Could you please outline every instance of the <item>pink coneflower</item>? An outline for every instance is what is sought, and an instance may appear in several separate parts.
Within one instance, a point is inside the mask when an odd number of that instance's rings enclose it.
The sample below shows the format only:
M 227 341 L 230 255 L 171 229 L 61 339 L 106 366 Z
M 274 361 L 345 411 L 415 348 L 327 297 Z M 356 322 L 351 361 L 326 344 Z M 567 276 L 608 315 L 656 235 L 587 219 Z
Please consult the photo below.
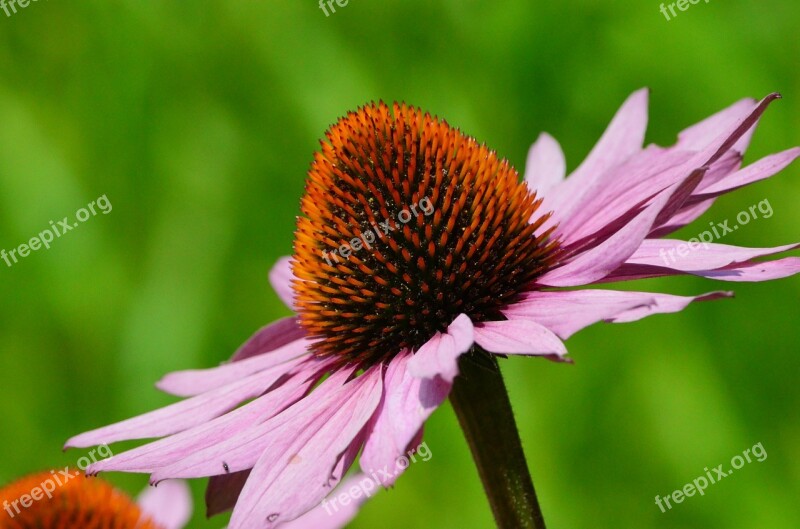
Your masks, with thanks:
M 146 490 L 136 502 L 104 481 L 85 477 L 78 472 L 60 472 L 40 473 L 27 476 L 0 488 L 0 504 L 4 507 L 0 512 L 0 529 L 111 529 L 182 529 L 191 517 L 192 505 L 190 493 L 185 483 L 178 481 L 167 481 L 159 487 Z
M 562 340 L 595 322 L 630 322 L 652 314 L 680 311 L 693 301 L 729 296 L 722 291 L 691 298 L 659 293 L 592 289 L 554 290 L 650 277 L 687 274 L 729 281 L 761 281 L 789 276 L 800 270 L 800 259 L 791 257 L 767 262 L 754 260 L 798 247 L 756 249 L 716 244 L 692 244 L 692 251 L 670 264 L 661 257 L 682 242 L 661 238 L 699 217 L 722 194 L 775 174 L 800 155 L 798 148 L 766 157 L 745 168 L 739 167 L 753 127 L 775 94 L 759 102 L 744 100 L 681 133 L 675 147 L 642 146 L 647 122 L 647 92 L 642 90 L 627 100 L 586 160 L 566 180 L 564 158 L 557 141 L 543 134 L 530 151 L 524 182 L 505 160 L 442 121 L 406 105 L 372 104 L 349 114 L 332 127 L 312 163 L 296 232 L 294 257 L 280 260 L 270 275 L 274 288 L 296 315 L 264 327 L 239 349 L 228 364 L 208 370 L 171 373 L 157 387 L 186 399 L 171 406 L 75 437 L 67 446 L 87 446 L 130 439 L 164 438 L 90 466 L 90 473 L 110 470 L 151 473 L 153 482 L 171 478 L 211 477 L 208 496 L 211 513 L 234 507 L 230 529 L 277 527 L 308 512 L 329 494 L 360 454 L 360 469 L 386 487 L 397 479 L 396 460 L 421 443 L 424 421 L 450 395 L 467 436 L 500 527 L 543 526 L 495 359 L 507 355 L 536 355 L 563 361 L 567 351 Z

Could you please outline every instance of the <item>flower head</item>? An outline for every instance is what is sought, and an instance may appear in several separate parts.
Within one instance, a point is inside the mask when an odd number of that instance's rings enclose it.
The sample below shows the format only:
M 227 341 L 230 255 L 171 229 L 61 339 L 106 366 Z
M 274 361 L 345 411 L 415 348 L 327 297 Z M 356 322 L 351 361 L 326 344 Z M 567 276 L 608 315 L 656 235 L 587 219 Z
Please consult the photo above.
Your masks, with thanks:
M 270 275 L 275 290 L 298 315 L 268 325 L 244 344 L 226 366 L 169 374 L 158 387 L 186 399 L 165 408 L 72 438 L 69 447 L 156 437 L 163 438 L 89 467 L 91 472 L 113 470 L 150 473 L 152 480 L 211 476 L 207 499 L 212 513 L 234 507 L 230 529 L 277 527 L 306 514 L 329 495 L 358 457 L 363 473 L 387 487 L 403 472 L 397 458 L 420 445 L 424 422 L 449 394 L 463 355 L 537 355 L 563 361 L 567 351 L 562 340 L 595 322 L 629 322 L 654 314 L 680 311 L 694 301 L 730 296 L 724 291 L 694 297 L 594 288 L 597 284 L 671 275 L 692 275 L 727 281 L 764 281 L 800 272 L 800 259 L 791 257 L 765 262 L 756 259 L 799 247 L 747 248 L 704 242 L 678 260 L 662 259 L 684 241 L 663 238 L 703 214 L 720 195 L 775 174 L 800 155 L 797 147 L 741 167 L 742 156 L 757 120 L 776 95 L 760 101 L 744 100 L 681 133 L 675 147 L 642 146 L 647 118 L 647 91 L 636 92 L 627 100 L 588 157 L 568 179 L 562 149 L 544 133 L 530 150 L 523 185 L 509 163 L 443 122 L 408 106 L 369 105 L 334 124 L 312 164 L 296 233 L 294 258 L 281 259 Z M 322 517 L 313 527 L 340 527 L 343 519 Z
M 144 493 L 137 504 L 125 494 L 117 490 L 103 480 L 87 478 L 80 474 L 67 471 L 35 474 L 20 479 L 0 489 L 0 502 L 5 512 L 0 512 L 0 528 L 5 529 L 34 527 L 40 529 L 80 529 L 113 527 L 119 529 L 181 529 L 191 514 L 191 500 L 186 484 L 179 482 L 167 482 L 157 490 L 151 489 Z
M 319 338 L 312 347 L 316 355 L 369 365 L 389 360 L 406 349 L 417 350 L 461 314 L 467 314 L 473 322 L 504 319 L 500 311 L 513 301 L 556 261 L 557 244 L 549 238 L 552 228 L 536 236 L 535 232 L 551 215 L 541 212 L 535 192 L 527 187 L 507 161 L 499 159 L 494 152 L 440 120 L 409 106 L 376 104 L 347 115 L 331 128 L 311 167 L 295 238 L 294 283 L 299 320 L 310 338 Z M 352 247 L 366 245 L 361 252 Z

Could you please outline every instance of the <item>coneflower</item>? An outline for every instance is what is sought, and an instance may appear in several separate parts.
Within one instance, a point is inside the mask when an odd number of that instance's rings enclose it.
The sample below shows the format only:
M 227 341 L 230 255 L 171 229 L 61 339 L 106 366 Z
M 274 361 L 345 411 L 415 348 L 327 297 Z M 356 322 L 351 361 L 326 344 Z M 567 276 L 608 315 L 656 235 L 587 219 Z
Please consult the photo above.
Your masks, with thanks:
M 695 297 L 602 289 L 562 289 L 649 277 L 686 274 L 728 281 L 760 281 L 789 276 L 800 270 L 800 259 L 755 260 L 798 247 L 746 248 L 709 243 L 692 246 L 692 252 L 671 264 L 660 256 L 683 242 L 661 238 L 702 215 L 720 195 L 775 174 L 800 155 L 797 147 L 740 168 L 753 126 L 776 94 L 759 101 L 745 100 L 682 132 L 675 147 L 642 146 L 647 120 L 647 91 L 638 91 L 628 99 L 587 159 L 567 179 L 563 154 L 555 139 L 543 134 L 530 151 L 524 180 L 491 150 L 438 119 L 407 105 L 371 104 L 347 115 L 329 130 L 311 166 L 296 232 L 294 257 L 281 259 L 270 275 L 275 290 L 297 314 L 265 327 L 239 349 L 229 364 L 210 369 L 169 374 L 158 384 L 161 389 L 187 399 L 168 407 L 72 438 L 68 447 L 156 437 L 164 438 L 90 466 L 90 472 L 111 470 L 152 473 L 152 481 L 211 476 L 208 497 L 211 513 L 234 507 L 230 529 L 277 527 L 308 512 L 331 492 L 358 456 L 363 472 L 386 487 L 397 479 L 396 459 L 420 444 L 425 421 L 449 394 L 473 453 L 499 527 L 544 527 L 496 359 L 508 355 L 538 355 L 564 361 L 564 339 L 595 322 L 628 322 L 654 314 L 680 311 L 693 301 L 730 296 L 724 291 Z
M 190 495 L 185 483 L 174 481 L 165 482 L 157 489 L 151 488 L 141 495 L 138 504 L 124 493 L 117 490 L 101 479 L 88 478 L 77 472 L 68 471 L 32 474 L 0 488 L 0 503 L 4 507 L 0 514 L 0 529 L 181 529 L 190 517 L 192 509 Z

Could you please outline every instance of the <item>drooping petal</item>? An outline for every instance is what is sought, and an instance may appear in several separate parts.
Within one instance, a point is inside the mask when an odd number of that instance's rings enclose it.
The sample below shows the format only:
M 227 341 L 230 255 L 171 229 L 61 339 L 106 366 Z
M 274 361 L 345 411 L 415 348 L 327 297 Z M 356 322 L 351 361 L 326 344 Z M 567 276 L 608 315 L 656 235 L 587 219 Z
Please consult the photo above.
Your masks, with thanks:
M 592 289 L 588 290 L 545 292 L 532 292 L 525 295 L 522 300 L 505 310 L 504 314 L 511 319 L 527 319 L 538 323 L 550 329 L 562 339 L 567 339 L 577 332 L 591 325 L 602 321 L 615 323 L 635 321 L 654 314 L 678 312 L 694 301 L 704 301 L 731 296 L 729 292 L 715 292 L 698 296 L 679 296 L 657 293 Z
M 366 441 L 360 460 L 361 470 L 379 480 L 383 486 L 391 486 L 404 469 L 397 466 L 397 459 L 420 442 L 418 436 L 425 422 L 431 414 L 447 397 L 452 385 L 439 377 L 431 379 L 421 379 L 412 375 L 408 365 L 412 356 L 408 353 L 403 353 L 392 360 L 386 370 L 384 379 L 385 391 L 379 408 L 368 428 Z
M 229 529 L 269 529 L 297 518 L 308 511 L 326 497 L 339 478 L 332 476 L 332 470 L 374 413 L 382 394 L 382 379 L 379 368 L 373 368 L 346 384 L 347 394 L 342 397 L 332 413 L 328 410 L 321 414 L 306 428 L 285 430 L 275 444 L 266 450 L 253 469 L 234 510 L 229 525 Z
M 67 441 L 66 447 L 85 447 L 128 440 L 167 436 L 207 422 L 231 410 L 244 401 L 257 397 L 272 386 L 276 381 L 286 373 L 284 364 L 270 369 L 250 375 L 240 380 L 232 382 L 208 392 L 124 421 L 78 435 Z
M 567 339 L 578 331 L 595 323 L 612 318 L 626 311 L 644 306 L 650 307 L 656 304 L 652 294 L 596 289 L 592 290 L 558 291 L 535 291 L 525 294 L 521 301 L 512 305 L 502 312 L 511 320 L 528 319 L 536 322 L 551 330 L 562 339 Z
M 353 372 L 351 367 L 334 372 L 308 395 L 280 413 L 262 422 L 253 425 L 239 432 L 234 436 L 184 455 L 182 458 L 155 470 L 151 476 L 151 481 L 156 482 L 163 479 L 178 478 L 194 478 L 217 475 L 226 472 L 236 472 L 252 468 L 267 449 L 274 451 L 295 439 L 299 431 L 310 428 L 310 425 L 321 417 L 332 414 L 341 404 L 342 399 L 349 394 L 352 386 L 347 386 L 346 382 Z
M 475 327 L 475 342 L 488 352 L 500 354 L 542 355 L 555 355 L 559 357 L 566 355 L 567 351 L 562 341 L 550 330 L 538 323 L 528 320 L 510 320 L 506 321 L 495 321 L 483 323 Z
M 771 177 L 781 171 L 800 156 L 800 146 L 767 156 L 738 171 L 731 173 L 713 184 L 706 186 L 699 186 L 697 192 L 693 198 L 693 202 L 704 200 L 724 194 L 758 181 Z
M 281 257 L 269 272 L 269 278 L 271 285 L 279 297 L 290 310 L 295 310 L 294 292 L 292 286 L 292 282 L 294 278 L 291 267 L 291 257 Z
M 524 179 L 528 186 L 541 197 L 547 195 L 549 191 L 564 180 L 566 173 L 566 161 L 562 150 L 558 142 L 553 137 L 546 133 L 541 133 L 539 137 L 529 150 L 526 165 Z
M 771 261 L 749 261 L 742 263 L 736 263 L 720 268 L 709 270 L 694 270 L 684 271 L 666 267 L 647 264 L 624 264 L 600 282 L 612 282 L 627 281 L 677 275 L 691 275 L 724 281 L 739 282 L 758 282 L 784 278 L 797 274 L 800 270 L 800 258 L 789 257 Z
M 785 278 L 800 273 L 800 258 L 792 257 L 789 257 L 772 261 L 758 262 L 752 262 L 734 265 L 721 269 L 706 271 L 693 271 L 691 274 L 718 280 L 734 282 L 758 282 Z
M 282 320 L 270 326 L 265 327 L 250 339 L 240 350 L 260 350 L 263 354 L 250 354 L 242 355 L 243 360 L 231 362 L 214 368 L 173 372 L 162 378 L 156 385 L 160 389 L 171 394 L 185 397 L 198 395 L 218 388 L 241 379 L 249 375 L 271 369 L 277 369 L 284 365 L 286 370 L 296 364 L 296 360 L 308 354 L 309 341 L 305 339 L 298 339 L 272 350 L 267 348 L 282 339 L 275 335 L 274 326 L 285 327 L 286 320 Z
M 608 319 L 608 323 L 623 323 L 637 321 L 653 314 L 660 314 L 680 312 L 686 308 L 690 303 L 701 301 L 708 301 L 733 297 L 733 292 L 727 291 L 718 291 L 696 296 L 680 296 L 656 293 L 652 295 L 655 303 L 649 306 L 643 305 L 626 310 Z
M 408 367 L 412 375 L 419 378 L 427 378 L 432 379 L 438 376 L 451 383 L 458 373 L 458 357 L 469 349 L 473 342 L 473 324 L 467 315 L 461 314 L 449 326 L 446 333 L 437 333 L 417 351 L 409 362 Z
M 92 473 L 110 470 L 153 474 L 158 482 L 159 470 L 185 460 L 187 456 L 237 438 L 241 434 L 273 417 L 303 397 L 324 372 L 310 365 L 305 371 L 301 371 L 270 391 L 254 400 L 220 417 L 173 435 L 115 455 L 110 458 L 93 464 L 87 470 Z M 220 463 L 218 471 L 224 470 Z
M 181 480 L 170 480 L 162 483 L 157 487 L 150 487 L 141 493 L 137 502 L 142 510 L 146 514 L 162 529 L 182 529 L 191 518 L 193 509 L 191 493 L 187 484 Z
M 772 255 L 799 248 L 800 244 L 793 244 L 770 248 L 750 248 L 714 243 L 708 243 L 697 240 L 691 242 L 672 239 L 646 239 L 642 244 L 626 262 L 627 264 L 656 266 L 678 271 L 706 271 L 724 268 L 737 263 L 745 263 L 756 258 Z M 713 238 L 713 232 L 709 229 L 707 233 L 709 241 Z M 700 235 L 706 239 L 705 234 Z

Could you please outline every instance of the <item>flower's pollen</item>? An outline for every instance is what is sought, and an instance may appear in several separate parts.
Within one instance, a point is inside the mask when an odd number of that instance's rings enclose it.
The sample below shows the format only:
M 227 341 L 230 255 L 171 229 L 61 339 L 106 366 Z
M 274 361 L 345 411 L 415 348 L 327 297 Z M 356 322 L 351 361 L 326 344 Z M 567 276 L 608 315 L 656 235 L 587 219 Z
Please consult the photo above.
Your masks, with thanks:
M 310 168 L 295 239 L 294 286 L 300 321 L 314 341 L 315 354 L 365 366 L 390 359 L 403 349 L 417 350 L 438 331 L 444 331 L 458 314 L 465 313 L 475 322 L 504 319 L 500 311 L 554 263 L 559 245 L 550 238 L 551 230 L 536 236 L 535 232 L 551 214 L 536 216 L 541 200 L 520 181 L 517 172 L 491 150 L 442 121 L 413 107 L 395 104 L 392 110 L 383 103 L 369 105 L 345 116 L 330 129 Z
M 160 527 L 150 520 L 131 499 L 102 480 L 76 475 L 68 478 L 52 473 L 43 473 L 26 477 L 0 489 L 0 505 L 7 507 L 5 511 L 0 511 L 0 529 L 25 528 L 48 529 L 160 529 Z M 21 501 L 23 497 L 28 506 L 27 509 Z M 29 501 L 38 496 L 39 500 Z

